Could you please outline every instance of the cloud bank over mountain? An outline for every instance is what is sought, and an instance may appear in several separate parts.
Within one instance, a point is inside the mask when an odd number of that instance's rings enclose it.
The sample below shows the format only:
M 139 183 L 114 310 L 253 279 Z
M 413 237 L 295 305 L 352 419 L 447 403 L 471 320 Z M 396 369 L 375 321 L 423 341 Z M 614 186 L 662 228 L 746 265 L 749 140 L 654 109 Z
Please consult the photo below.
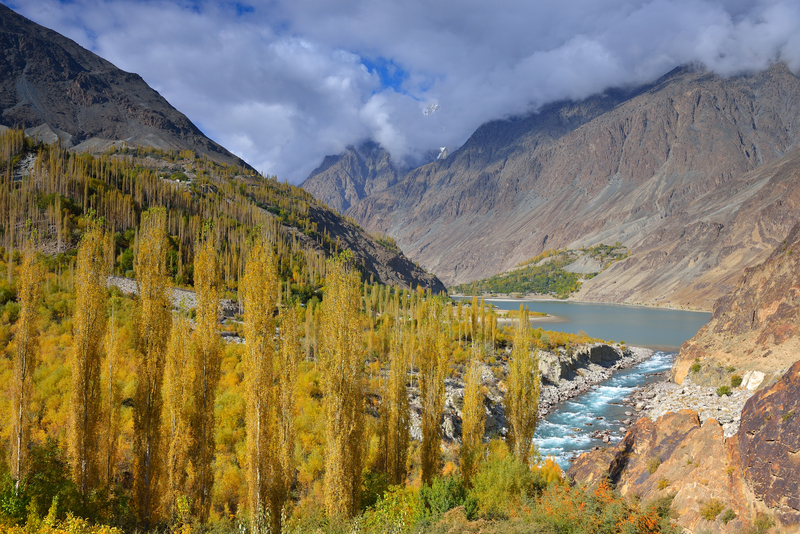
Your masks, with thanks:
M 613 86 L 646 83 L 680 65 L 697 62 L 725 76 L 762 70 L 776 61 L 785 61 L 796 74 L 800 69 L 800 4 L 794 0 L 654 0 L 650 1 L 572 0 L 533 3 L 526 0 L 479 1 L 369 0 L 259 0 L 235 2 L 213 0 L 0 0 L 26 17 L 66 35 L 125 70 L 138 73 L 209 136 L 266 173 L 297 183 L 303 180 L 325 156 L 370 137 L 399 157 L 414 159 L 432 149 L 459 147 L 482 122 L 530 111 L 556 99 L 581 98 Z

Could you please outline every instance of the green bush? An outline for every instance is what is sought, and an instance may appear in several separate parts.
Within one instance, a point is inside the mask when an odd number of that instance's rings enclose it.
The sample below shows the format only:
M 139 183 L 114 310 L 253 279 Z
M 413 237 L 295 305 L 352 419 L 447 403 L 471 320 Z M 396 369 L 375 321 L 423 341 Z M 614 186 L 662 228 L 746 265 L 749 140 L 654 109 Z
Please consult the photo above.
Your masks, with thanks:
M 690 368 L 691 372 L 696 374 L 697 373 L 701 370 L 701 366 L 700 363 L 694 363 Z
M 471 499 L 461 477 L 450 474 L 450 476 L 435 477 L 430 485 L 423 486 L 419 492 L 419 500 L 418 507 L 421 517 L 434 517 L 444 513 L 455 507 L 463 505 L 468 511 L 468 518 L 474 514 L 475 504 Z
M 737 516 L 735 512 L 731 509 L 729 508 L 721 515 L 720 520 L 724 523 L 722 524 L 726 524 L 736 518 Z
M 409 532 L 413 526 L 416 517 L 420 515 L 418 495 L 411 489 L 403 486 L 391 486 L 376 503 L 363 514 L 363 526 L 366 532 L 389 532 L 396 533 Z
M 716 518 L 725 507 L 723 502 L 717 499 L 713 499 L 704 502 L 701 506 L 700 511 L 701 516 L 708 521 L 714 521 Z
M 539 494 L 547 486 L 547 482 L 540 477 L 538 470 L 532 470 L 513 455 L 500 453 L 491 455 L 483 464 L 473 479 L 473 487 L 470 494 L 478 504 L 478 513 L 482 516 L 491 518 L 506 517 L 508 509 L 517 506 L 520 500 L 530 495 Z
M 731 376 L 731 387 L 735 388 L 739 387 L 742 383 L 743 379 L 740 375 L 735 375 Z
M 661 464 L 661 462 L 660 458 L 656 457 L 657 458 L 652 458 L 648 463 L 648 472 L 651 474 L 655 473 L 658 468 Z
M 732 394 L 731 390 L 729 386 L 724 385 L 717 388 L 716 393 L 719 396 L 729 396 Z

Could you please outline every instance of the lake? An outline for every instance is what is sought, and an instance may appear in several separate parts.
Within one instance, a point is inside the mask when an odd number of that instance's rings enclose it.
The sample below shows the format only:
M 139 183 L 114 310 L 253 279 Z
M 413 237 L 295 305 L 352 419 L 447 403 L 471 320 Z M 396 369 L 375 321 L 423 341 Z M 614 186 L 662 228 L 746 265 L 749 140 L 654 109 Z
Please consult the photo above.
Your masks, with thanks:
M 574 333 L 584 330 L 590 337 L 619 342 L 623 341 L 629 345 L 670 352 L 678 351 L 682 343 L 692 337 L 711 318 L 711 313 L 669 309 L 607 304 L 586 303 L 567 301 L 556 301 L 509 299 L 489 299 L 484 300 L 502 310 L 517 310 L 522 303 L 532 311 L 542 312 L 555 316 L 554 320 L 536 321 L 533 326 L 555 331 Z

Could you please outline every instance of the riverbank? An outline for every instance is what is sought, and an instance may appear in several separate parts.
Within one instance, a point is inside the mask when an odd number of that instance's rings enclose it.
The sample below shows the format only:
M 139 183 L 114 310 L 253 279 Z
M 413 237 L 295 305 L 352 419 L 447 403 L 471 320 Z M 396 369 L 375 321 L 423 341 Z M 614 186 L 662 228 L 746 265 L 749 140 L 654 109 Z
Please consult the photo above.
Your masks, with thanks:
M 523 295 L 497 293 L 495 294 L 489 294 L 477 295 L 478 298 L 482 298 L 486 301 L 493 300 L 507 302 L 523 301 L 546 302 L 569 302 L 583 304 L 597 304 L 654 309 L 684 311 L 703 313 L 709 313 L 713 310 L 695 307 L 685 306 L 676 306 L 669 304 L 639 303 L 591 301 L 570 297 L 563 299 L 548 295 L 531 293 Z M 450 298 L 472 298 L 472 295 L 455 294 L 450 294 Z
M 668 413 L 675 413 L 685 409 L 696 411 L 702 424 L 709 419 L 715 419 L 722 427 L 726 438 L 734 435 L 739 429 L 742 411 L 746 402 L 755 392 L 744 388 L 732 388 L 730 395 L 718 395 L 715 388 L 693 384 L 689 377 L 680 385 L 667 381 L 669 374 L 665 373 L 664 380 L 647 385 L 636 390 L 623 401 L 641 416 L 645 416 L 654 421 Z

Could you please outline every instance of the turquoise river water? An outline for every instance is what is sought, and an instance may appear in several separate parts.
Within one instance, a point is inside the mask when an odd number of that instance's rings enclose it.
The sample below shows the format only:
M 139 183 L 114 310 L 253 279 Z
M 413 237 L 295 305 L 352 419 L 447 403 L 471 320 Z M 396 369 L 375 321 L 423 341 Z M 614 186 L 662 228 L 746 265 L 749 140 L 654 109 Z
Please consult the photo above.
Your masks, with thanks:
M 710 313 L 616 305 L 571 302 L 567 301 L 532 301 L 509 299 L 485 299 L 490 303 L 504 310 L 518 309 L 521 302 L 531 310 L 551 314 L 554 318 L 536 322 L 533 326 L 556 331 L 576 333 L 582 330 L 592 337 L 620 342 L 624 340 L 628 345 L 654 349 L 655 353 L 650 359 L 629 369 L 616 372 L 612 378 L 584 393 L 560 404 L 538 425 L 534 439 L 543 457 L 552 456 L 565 470 L 573 458 L 597 445 L 604 446 L 601 440 L 589 436 L 595 430 L 612 429 L 612 443 L 618 442 L 623 435 L 619 430 L 624 420 L 630 418 L 636 421 L 637 417 L 624 414 L 632 409 L 618 404 L 637 387 L 659 379 L 657 374 L 669 369 L 681 344 L 692 337 L 710 318 Z

